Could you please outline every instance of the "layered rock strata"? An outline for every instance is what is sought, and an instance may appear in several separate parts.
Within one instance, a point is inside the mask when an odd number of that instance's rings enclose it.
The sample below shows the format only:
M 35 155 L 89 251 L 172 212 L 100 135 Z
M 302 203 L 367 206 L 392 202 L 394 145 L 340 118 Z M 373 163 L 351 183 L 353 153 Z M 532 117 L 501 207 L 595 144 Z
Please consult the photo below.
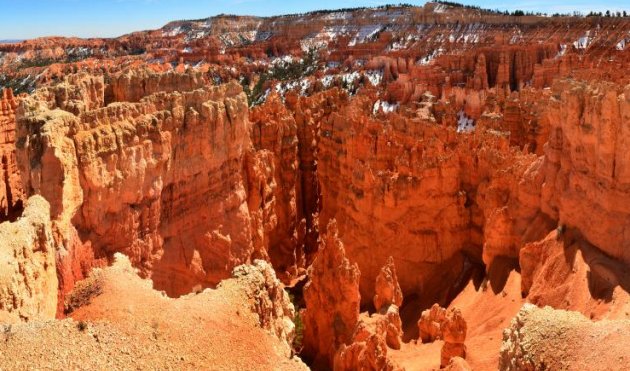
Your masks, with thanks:
M 17 108 L 17 100 L 10 89 L 4 89 L 0 98 L 0 206 L 0 222 L 15 219 L 22 210 L 24 199 L 20 176 L 17 166 L 15 151 L 15 112 Z
M 19 161 L 25 185 L 29 192 L 43 195 L 51 204 L 51 216 L 57 225 L 67 253 L 72 256 L 74 248 L 91 250 L 97 258 L 109 258 L 115 252 L 125 252 L 145 276 L 150 276 L 157 287 L 173 295 L 180 295 L 191 291 L 195 286 L 212 286 L 227 276 L 233 267 L 250 260 L 253 250 L 244 167 L 245 154 L 251 150 L 246 99 L 239 85 L 233 84 L 187 91 L 189 85 L 183 84 L 181 92 L 158 92 L 135 103 L 114 103 L 104 107 L 106 86 L 101 78 L 74 76 L 63 84 L 41 90 L 22 104 L 18 121 Z

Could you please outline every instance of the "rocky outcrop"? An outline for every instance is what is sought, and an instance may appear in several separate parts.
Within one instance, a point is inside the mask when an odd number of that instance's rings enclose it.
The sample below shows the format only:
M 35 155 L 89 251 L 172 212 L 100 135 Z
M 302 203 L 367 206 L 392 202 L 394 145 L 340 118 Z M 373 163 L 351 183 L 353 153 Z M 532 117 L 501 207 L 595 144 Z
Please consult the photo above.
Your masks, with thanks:
M 627 270 L 627 265 L 610 257 L 584 239 L 579 230 L 561 226 L 549 234 L 545 239 L 525 245 L 520 251 L 521 282 L 522 290 L 528 301 L 541 307 L 548 306 L 558 309 L 577 311 L 595 320 L 624 318 L 630 307 L 630 295 L 627 290 L 630 285 L 630 274 Z
M 447 312 L 445 320 L 441 327 L 444 343 L 441 352 L 441 367 L 446 367 L 450 362 L 453 357 L 466 358 L 466 346 L 464 343 L 466 339 L 467 327 L 466 322 L 461 313 L 458 309 L 452 309 Z
M 628 320 L 591 322 L 579 313 L 553 309 L 548 306 L 542 309 L 527 303 L 512 322 L 511 326 L 504 331 L 499 367 L 500 370 L 537 370 L 541 369 L 574 370 L 585 368 L 594 370 L 621 369 L 628 368 L 620 363 L 627 353 L 623 344 L 628 341 L 630 324 Z
M 446 319 L 446 309 L 442 308 L 438 304 L 434 304 L 430 309 L 423 311 L 419 320 L 418 323 L 419 332 L 421 341 L 424 343 L 432 342 L 443 338 L 442 327 Z
M 400 349 L 402 342 L 402 323 L 399 312 L 400 307 L 403 301 L 403 296 L 398 281 L 393 258 L 389 257 L 386 265 L 382 268 L 380 273 L 376 279 L 376 292 L 374 298 L 374 305 L 377 312 L 372 316 L 376 321 L 376 325 L 375 332 L 385 338 L 387 346 L 393 349 Z
M 298 182 L 300 178 L 300 172 L 298 168 L 298 148 L 297 125 L 294 118 L 281 101 L 279 96 L 273 95 L 262 105 L 253 109 L 249 116 L 251 123 L 251 137 L 257 158 L 249 161 L 248 172 L 248 200 L 254 233 L 253 243 L 256 250 L 266 252 L 277 271 L 290 277 L 297 275 L 298 266 L 304 267 L 303 244 L 304 226 L 298 218 Z
M 15 111 L 17 107 L 17 100 L 10 89 L 3 89 L 0 99 L 0 207 L 0 222 L 15 219 L 22 210 L 24 198 L 21 182 L 15 155 Z
M 210 286 L 227 277 L 232 268 L 249 260 L 253 251 L 244 175 L 244 156 L 251 149 L 246 98 L 237 84 L 186 91 L 187 85 L 179 92 L 153 94 L 136 103 L 114 103 L 106 107 L 92 108 L 103 101 L 104 87 L 101 81 L 88 78 L 88 82 L 72 85 L 71 102 L 92 102 L 88 104 L 77 104 L 53 99 L 62 88 L 58 86 L 43 90 L 24 102 L 18 116 L 19 160 L 26 187 L 30 192 L 42 195 L 51 202 L 51 215 L 59 226 L 66 250 L 78 239 L 99 257 L 109 257 L 115 252 L 125 252 L 145 276 L 150 276 L 157 287 L 175 296 L 189 292 L 197 285 Z M 90 98 L 98 91 L 96 101 Z
M 397 370 L 401 368 L 387 355 L 390 350 L 400 350 L 402 345 L 402 322 L 399 311 L 399 307 L 402 303 L 402 295 L 398 283 L 393 259 L 390 258 L 377 278 L 377 293 L 374 298 L 377 312 L 371 315 L 365 312 L 361 314 L 350 345 L 342 345 L 335 355 L 334 364 L 334 370 L 355 370 L 360 369 L 383 370 Z
M 276 279 L 270 264 L 262 262 L 236 267 L 234 277 L 225 280 L 215 289 L 208 289 L 176 299 L 172 299 L 153 289 L 151 281 L 141 279 L 127 257 L 115 253 L 111 267 L 94 269 L 88 279 L 84 280 L 71 295 L 74 306 L 69 318 L 55 321 L 37 321 L 0 327 L 0 361 L 5 369 L 19 369 L 34 362 L 34 356 L 40 366 L 58 369 L 69 366 L 96 369 L 125 369 L 132 363 L 158 369 L 171 367 L 194 369 L 211 367 L 261 370 L 309 370 L 297 357 L 291 357 L 291 331 L 287 325 L 293 321 L 293 309 L 281 283 Z M 209 331 L 222 336 L 208 336 Z
M 393 305 L 400 307 L 403 301 L 403 295 L 399 285 L 393 257 L 389 257 L 386 265 L 382 268 L 380 273 L 376 279 L 374 302 L 375 309 L 378 313 L 383 309 L 387 310 L 389 306 Z
M 304 288 L 304 297 L 306 308 L 303 315 L 304 327 L 304 346 L 303 355 L 319 367 L 332 367 L 335 354 L 340 347 L 351 344 L 359 318 L 360 301 L 359 288 L 360 272 L 356 264 L 352 264 L 346 256 L 343 243 L 339 240 L 336 222 L 332 220 L 327 226 L 326 233 L 322 236 L 319 253 L 308 271 L 309 280 Z
M 105 99 L 108 103 L 113 102 L 138 102 L 143 98 L 159 92 L 169 93 L 191 91 L 202 88 L 208 82 L 200 72 L 191 69 L 184 73 L 178 73 L 171 71 L 164 73 L 155 73 L 148 69 L 143 69 L 133 70 L 129 70 L 111 77 L 105 92 Z
M 405 133 L 412 125 L 402 118 L 384 121 L 374 119 L 367 115 L 373 104 L 366 97 L 354 98 L 352 103 L 322 122 L 318 156 L 318 175 L 320 180 L 323 206 L 320 218 L 320 224 L 332 218 L 337 219 L 341 238 L 361 270 L 361 295 L 365 304 L 374 296 L 376 278 L 390 254 L 396 261 L 402 293 L 431 291 L 426 279 L 437 266 L 449 260 L 449 267 L 440 269 L 446 277 L 455 277 L 461 268 L 461 257 L 456 255 L 464 243 L 468 218 L 458 200 L 458 159 L 454 156 L 442 156 L 440 166 L 420 161 L 425 143 L 408 141 L 409 137 L 423 137 L 422 131 L 433 132 L 432 128 L 420 122 L 412 124 L 418 132 Z M 436 225 L 435 220 L 449 220 L 448 225 Z M 374 249 L 370 246 L 391 246 L 388 250 Z M 439 207 L 424 204 L 433 201 L 440 203 Z M 428 146 L 441 145 L 432 141 Z
M 322 197 L 318 171 L 318 146 L 320 139 L 320 131 L 321 123 L 326 120 L 342 105 L 348 102 L 348 95 L 337 87 L 308 97 L 298 97 L 294 95 L 287 96 L 286 103 L 287 107 L 293 111 L 297 127 L 298 147 L 299 188 L 298 197 L 298 215 L 305 225 L 304 238 L 304 252 L 306 256 L 307 265 L 311 263 L 318 249 L 319 223 L 319 215 L 322 205 Z
M 428 343 L 437 340 L 443 340 L 444 344 L 441 350 L 441 368 L 447 367 L 454 358 L 466 359 L 466 347 L 465 343 L 467 330 L 467 325 L 460 310 L 456 308 L 452 308 L 448 310 L 440 307 L 437 303 L 429 309 L 422 312 L 421 317 L 418 323 L 420 339 L 423 343 Z
M 544 179 L 542 190 L 542 210 L 562 225 L 578 229 L 584 238 L 610 256 L 626 263 L 630 263 L 630 187 L 630 161 L 627 155 L 630 145 L 628 138 L 630 123 L 630 87 L 622 87 L 609 83 L 589 83 L 564 80 L 553 86 L 554 97 L 545 113 L 546 121 L 551 123 L 550 136 L 545 152 Z
M 375 279 L 390 254 L 397 263 L 398 277 L 403 294 L 418 294 L 427 300 L 424 305 L 428 306 L 436 302 L 446 305 L 450 290 L 463 270 L 465 253 L 483 261 L 489 268 L 497 255 L 516 261 L 521 244 L 542 239 L 555 224 L 540 211 L 540 185 L 543 178 L 537 170 L 541 167 L 535 155 L 524 154 L 509 146 L 509 139 L 496 130 L 481 129 L 473 135 L 462 135 L 423 119 L 406 117 L 402 114 L 370 115 L 374 102 L 369 96 L 356 96 L 351 103 L 322 121 L 318 157 L 318 175 L 321 185 L 322 201 L 321 224 L 334 217 L 338 221 L 340 237 L 362 272 L 360 286 L 363 304 L 368 304 L 366 297 L 373 297 Z M 374 246 L 391 246 L 387 251 Z
M 377 334 L 372 334 L 363 341 L 355 341 L 352 345 L 348 346 L 343 345 L 335 356 L 334 365 L 334 370 L 344 371 L 359 370 L 382 370 L 387 371 L 400 370 L 400 368 L 394 365 L 391 360 L 387 357 L 387 346 L 384 339 Z
M 28 199 L 22 216 L 16 222 L 5 222 L 0 225 L 0 322 L 47 320 L 54 319 L 57 311 L 57 295 L 58 285 L 55 261 L 56 244 L 52 232 L 48 202 L 40 196 L 34 196 Z
M 260 260 L 256 260 L 253 265 L 243 265 L 235 268 L 233 272 L 233 278 L 237 280 L 239 285 L 241 285 L 252 305 L 252 312 L 258 314 L 260 322 L 260 327 L 269 331 L 280 340 L 285 347 L 285 353 L 288 358 L 292 355 L 292 345 L 296 334 L 294 321 L 295 315 L 295 309 L 290 299 L 288 294 L 284 289 L 284 285 L 277 279 L 273 268 L 269 263 Z

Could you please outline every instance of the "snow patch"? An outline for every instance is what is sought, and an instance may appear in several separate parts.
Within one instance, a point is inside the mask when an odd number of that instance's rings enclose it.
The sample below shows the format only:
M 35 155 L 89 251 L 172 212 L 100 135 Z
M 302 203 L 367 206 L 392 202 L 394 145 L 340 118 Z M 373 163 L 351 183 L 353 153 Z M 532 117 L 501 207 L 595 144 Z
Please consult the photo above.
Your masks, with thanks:
M 378 100 L 374 105 L 373 110 L 373 114 L 377 114 L 380 110 L 384 113 L 389 113 L 394 112 L 399 108 L 399 104 L 398 103 L 392 104 L 386 101 L 384 101 Z
M 370 70 L 365 72 L 365 75 L 370 82 L 373 86 L 377 86 L 381 83 L 383 76 L 383 72 L 379 70 Z
M 359 72 L 355 71 L 351 73 L 341 74 L 342 81 L 346 84 L 351 86 L 354 85 L 355 81 L 357 81 L 360 77 L 360 76 Z
M 558 52 L 556 56 L 556 58 L 559 58 L 565 55 L 566 54 L 567 46 L 566 44 L 561 44 L 560 46 L 560 50 Z
M 173 29 L 172 30 L 163 32 L 163 36 L 166 37 L 174 37 L 182 33 L 183 32 L 182 27 L 177 27 Z
M 440 14 L 445 13 L 448 9 L 448 7 L 444 4 L 439 3 L 435 6 L 434 11 L 434 13 L 436 13 Z
M 577 49 L 586 49 L 590 44 L 592 40 L 590 36 L 590 31 L 587 31 L 585 35 L 586 36 L 581 37 L 573 43 L 573 46 Z
M 353 39 L 349 42 L 348 46 L 354 46 L 357 44 L 361 44 L 373 39 L 383 28 L 383 25 L 379 24 L 372 24 L 370 25 L 362 26 L 359 30 Z
M 443 53 L 443 50 L 444 49 L 440 48 L 435 50 L 430 54 L 421 59 L 417 62 L 417 65 L 428 65 L 437 57 Z
M 322 83 L 322 84 L 326 89 L 330 87 L 331 86 L 334 79 L 334 76 L 330 75 L 326 75 L 320 80 Z
M 474 131 L 475 129 L 475 123 L 474 119 L 467 117 L 467 116 L 463 110 L 458 111 L 458 123 L 457 132 L 460 133 L 470 133 Z
M 346 12 L 336 12 L 327 15 L 322 19 L 329 20 L 347 20 L 352 18 L 352 13 Z
M 300 95 L 305 95 L 307 90 L 310 86 L 310 81 L 306 78 L 300 80 L 284 83 L 280 83 L 276 84 L 275 89 L 276 92 L 283 96 L 289 91 L 298 90 Z

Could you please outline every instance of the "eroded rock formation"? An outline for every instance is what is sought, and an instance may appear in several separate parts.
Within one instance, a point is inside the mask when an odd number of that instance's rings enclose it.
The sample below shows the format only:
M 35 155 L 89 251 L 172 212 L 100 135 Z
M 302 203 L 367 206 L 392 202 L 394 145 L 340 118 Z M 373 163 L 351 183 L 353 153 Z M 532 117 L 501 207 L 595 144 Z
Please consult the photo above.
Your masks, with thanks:
M 286 273 L 290 276 L 296 276 L 298 266 L 303 267 L 304 252 L 302 248 L 305 231 L 301 230 L 305 227 L 298 218 L 298 182 L 300 175 L 298 168 L 298 148 L 297 125 L 293 117 L 277 95 L 272 95 L 264 105 L 254 108 L 250 114 L 252 143 L 256 151 L 255 158 L 249 161 L 248 172 L 248 201 L 251 212 L 252 223 L 259 226 L 254 228 L 254 248 L 267 254 L 278 272 Z
M 5 222 L 0 225 L 0 322 L 13 322 L 19 320 L 28 321 L 54 319 L 57 311 L 57 300 L 58 282 L 55 262 L 56 244 L 52 234 L 49 206 L 45 199 L 40 196 L 34 196 L 28 199 L 22 216 L 16 222 Z
M 114 252 L 124 252 L 160 288 L 172 295 L 180 295 L 191 291 L 196 285 L 207 286 L 216 284 L 235 266 L 248 261 L 253 251 L 249 214 L 243 169 L 245 153 L 251 149 L 245 97 L 237 84 L 186 91 L 184 85 L 181 92 L 153 94 L 136 103 L 115 103 L 103 108 L 104 86 L 102 79 L 87 78 L 67 93 L 68 101 L 56 99 L 64 85 L 41 91 L 24 102 L 18 132 L 21 142 L 19 159 L 26 187 L 32 192 L 41 194 L 51 202 L 51 214 L 66 235 L 75 227 L 82 244 L 89 243 L 97 257 L 108 257 Z
M 319 252 L 308 272 L 309 281 L 304 288 L 304 299 L 307 306 L 303 316 L 304 324 L 304 355 L 320 367 L 332 367 L 335 354 L 340 347 L 351 344 L 359 318 L 360 303 L 359 286 L 360 272 L 356 264 L 351 263 L 346 256 L 344 245 L 339 239 L 336 221 L 331 220 L 326 229 L 326 233 L 322 236 Z
M 431 342 L 443 338 L 442 327 L 446 319 L 446 309 L 442 308 L 438 304 L 434 304 L 431 308 L 422 312 L 421 317 L 418 323 L 420 338 L 425 343 Z
M 531 305 L 525 305 L 513 321 L 511 327 L 505 330 L 499 366 L 500 370 L 527 370 L 548 369 L 571 370 L 585 367 L 594 370 L 604 370 L 612 368 L 623 369 L 627 367 L 619 363 L 627 353 L 624 346 L 630 333 L 628 330 L 630 322 L 626 320 L 591 322 L 585 317 L 578 313 L 552 309 L 548 307 L 541 309 Z
M 446 367 L 450 362 L 453 357 L 466 358 L 466 347 L 465 343 L 467 330 L 466 322 L 461 313 L 458 309 L 452 309 L 447 312 L 445 320 L 441 327 L 444 343 L 441 352 L 441 367 Z
M 285 348 L 284 352 L 287 357 L 292 356 L 292 343 L 296 335 L 295 330 L 295 325 L 293 321 L 295 317 L 295 309 L 290 300 L 288 293 L 284 290 L 284 286 L 276 277 L 275 271 L 269 263 L 260 260 L 256 260 L 253 265 L 242 265 L 235 268 L 233 272 L 233 277 L 237 280 L 236 285 L 241 285 L 241 290 L 245 291 L 250 303 L 252 306 L 251 311 L 259 315 L 259 324 L 261 328 L 268 330 L 280 340 Z
M 395 370 L 402 369 L 387 355 L 390 350 L 400 350 L 402 343 L 402 323 L 399 311 L 403 298 L 397 279 L 395 266 L 391 256 L 377 278 L 377 293 L 374 298 L 375 306 L 377 312 L 371 315 L 366 312 L 361 314 L 352 338 L 351 345 L 342 345 L 334 356 L 334 370 L 355 370 L 360 369 L 383 370 Z
M 116 253 L 111 267 L 95 269 L 71 296 L 76 304 L 68 319 L 57 321 L 36 322 L 4 326 L 0 332 L 0 361 L 4 368 L 18 369 L 33 362 L 33 357 L 37 357 L 37 362 L 55 368 L 71 367 L 97 369 L 107 368 L 124 369 L 133 364 L 148 368 L 203 368 L 209 365 L 213 367 L 261 370 L 305 370 L 309 369 L 297 358 L 289 359 L 292 332 L 284 326 L 293 320 L 292 306 L 269 264 L 257 261 L 253 266 L 240 266 L 235 269 L 235 277 L 223 281 L 220 287 L 176 299 L 170 298 L 154 290 L 150 281 L 139 278 L 129 259 Z M 208 335 L 222 333 L 221 338 Z
M 395 264 L 393 258 L 389 257 L 386 265 L 382 268 L 380 273 L 376 279 L 374 302 L 375 310 L 379 312 L 384 309 L 385 311 L 389 306 L 393 305 L 400 307 L 403 301 L 403 297 L 402 292 L 398 283 L 398 279 L 396 273 Z
M 15 113 L 17 106 L 17 101 L 13 95 L 12 90 L 8 89 L 3 89 L 0 99 L 0 157 L 1 161 L 0 168 L 0 222 L 16 218 L 22 210 L 24 196 L 22 188 L 15 155 Z
M 399 369 L 392 363 L 387 356 L 387 346 L 385 340 L 377 334 L 373 334 L 362 341 L 355 341 L 349 346 L 343 345 L 340 349 L 335 358 L 334 365 L 334 369 L 343 371 L 358 370 L 378 370 L 391 371 Z
M 630 208 L 630 160 L 627 155 L 630 144 L 628 137 L 630 118 L 630 88 L 608 83 L 588 83 L 565 80 L 553 85 L 554 97 L 545 113 L 551 126 L 550 135 L 545 154 L 545 176 L 542 188 L 542 210 L 561 224 L 578 229 L 588 241 L 610 256 L 626 263 L 630 263 Z

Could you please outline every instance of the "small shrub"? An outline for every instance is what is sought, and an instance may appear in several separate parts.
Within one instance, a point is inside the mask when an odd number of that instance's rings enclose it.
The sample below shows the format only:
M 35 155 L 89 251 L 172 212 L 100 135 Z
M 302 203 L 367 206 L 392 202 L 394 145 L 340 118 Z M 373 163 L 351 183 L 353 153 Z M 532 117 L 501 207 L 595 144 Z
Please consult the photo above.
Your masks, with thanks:
M 294 295 L 290 293 L 289 295 L 290 299 L 294 306 L 296 313 L 293 321 L 295 326 L 295 336 L 293 340 L 292 347 L 294 354 L 298 354 L 302 351 L 303 344 L 304 324 L 301 317 L 300 308 Z

